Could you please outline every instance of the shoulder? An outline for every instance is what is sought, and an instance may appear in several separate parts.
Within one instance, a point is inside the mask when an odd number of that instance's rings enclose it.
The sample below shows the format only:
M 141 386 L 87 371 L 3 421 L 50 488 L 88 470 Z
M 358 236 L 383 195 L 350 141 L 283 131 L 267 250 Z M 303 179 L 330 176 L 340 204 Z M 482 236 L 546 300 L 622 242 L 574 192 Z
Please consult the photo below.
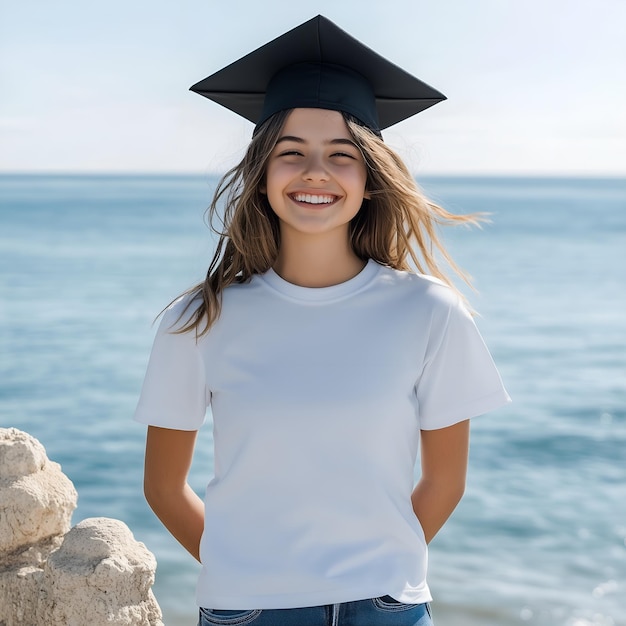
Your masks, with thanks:
M 160 327 L 163 332 L 175 332 L 181 329 L 190 321 L 200 305 L 202 301 L 201 295 L 197 293 L 187 293 L 182 295 L 167 306 L 162 313 Z
M 464 308 L 459 294 L 452 288 L 436 277 L 407 271 L 398 270 L 384 266 L 380 266 L 379 279 L 380 288 L 413 305 L 427 308 L 439 312 L 449 311 L 456 308 Z

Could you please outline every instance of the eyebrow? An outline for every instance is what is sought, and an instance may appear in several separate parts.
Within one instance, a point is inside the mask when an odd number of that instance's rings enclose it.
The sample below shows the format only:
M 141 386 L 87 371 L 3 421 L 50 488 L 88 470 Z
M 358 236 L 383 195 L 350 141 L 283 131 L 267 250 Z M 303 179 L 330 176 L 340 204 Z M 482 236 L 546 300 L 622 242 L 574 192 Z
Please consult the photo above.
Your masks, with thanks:
M 352 140 L 345 138 L 338 138 L 323 142 L 330 145 L 349 145 L 357 149 L 359 148 Z M 308 142 L 306 140 L 300 137 L 287 135 L 281 137 L 277 140 L 276 145 L 283 142 L 288 141 L 297 143 L 301 144 L 305 144 Z

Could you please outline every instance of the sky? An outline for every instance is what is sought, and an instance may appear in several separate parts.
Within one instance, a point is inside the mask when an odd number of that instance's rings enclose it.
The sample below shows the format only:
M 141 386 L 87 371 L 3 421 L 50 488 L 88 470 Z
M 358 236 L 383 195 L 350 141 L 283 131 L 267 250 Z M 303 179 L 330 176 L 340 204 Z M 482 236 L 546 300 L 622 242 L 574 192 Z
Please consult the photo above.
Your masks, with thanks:
M 626 176 L 626 0 L 611 0 L 229 0 L 0 0 L 0 172 L 48 172 L 201 173 L 222 172 L 237 161 L 251 136 L 252 124 L 188 90 L 192 84 L 317 14 L 323 14 L 370 47 L 447 95 L 448 100 L 384 132 L 384 139 L 401 153 L 413 172 L 431 174 L 561 175 Z

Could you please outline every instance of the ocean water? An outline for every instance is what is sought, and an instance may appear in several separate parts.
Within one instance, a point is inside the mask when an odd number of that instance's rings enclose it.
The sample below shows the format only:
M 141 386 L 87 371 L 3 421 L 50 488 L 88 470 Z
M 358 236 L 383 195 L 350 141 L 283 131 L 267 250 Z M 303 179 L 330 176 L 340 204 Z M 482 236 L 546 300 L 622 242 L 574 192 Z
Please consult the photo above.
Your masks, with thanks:
M 626 626 L 626 179 L 426 178 L 420 183 L 433 198 L 455 212 L 488 211 L 492 221 L 481 230 L 449 230 L 444 237 L 457 261 L 473 275 L 478 293 L 467 293 L 480 314 L 478 322 L 515 403 L 474 421 L 468 486 L 465 497 L 430 549 L 430 578 L 437 626 Z M 119 517 L 158 556 L 156 592 L 168 626 L 195 625 L 194 588 L 198 565 L 166 533 L 142 499 L 143 427 L 131 421 L 154 333 L 153 319 L 170 300 L 203 277 L 214 243 L 202 217 L 216 180 L 200 177 L 0 176 L 0 426 L 15 426 L 36 436 L 76 485 L 80 498 L 73 522 L 92 516 Z M 209 424 L 201 433 L 190 482 L 201 493 L 213 467 Z

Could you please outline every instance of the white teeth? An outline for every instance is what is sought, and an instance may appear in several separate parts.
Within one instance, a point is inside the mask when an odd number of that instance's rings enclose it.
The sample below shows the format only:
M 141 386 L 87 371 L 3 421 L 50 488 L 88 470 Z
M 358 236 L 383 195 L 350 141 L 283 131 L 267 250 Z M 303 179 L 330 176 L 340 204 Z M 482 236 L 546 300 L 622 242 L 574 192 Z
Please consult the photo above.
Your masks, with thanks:
M 335 200 L 334 196 L 326 195 L 315 195 L 300 193 L 294 194 L 295 201 L 310 203 L 311 204 L 326 204 L 331 203 Z

